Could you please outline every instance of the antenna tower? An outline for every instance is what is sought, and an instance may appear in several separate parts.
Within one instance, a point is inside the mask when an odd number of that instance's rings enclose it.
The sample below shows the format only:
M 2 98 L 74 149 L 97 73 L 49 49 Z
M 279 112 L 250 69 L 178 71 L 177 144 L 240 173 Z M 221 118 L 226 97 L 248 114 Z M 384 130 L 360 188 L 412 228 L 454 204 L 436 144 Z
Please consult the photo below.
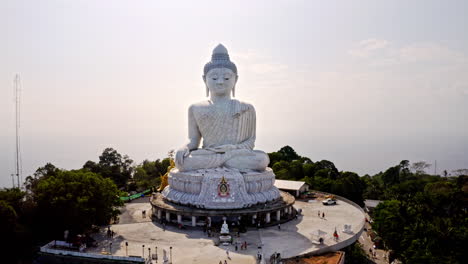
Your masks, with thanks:
M 17 188 L 21 188 L 20 182 L 21 178 L 22 171 L 20 147 L 20 132 L 19 134 L 20 126 L 20 116 L 21 118 L 20 111 L 21 102 L 20 85 L 20 77 L 17 73 L 14 78 L 15 98 L 15 128 L 16 142 L 15 146 L 16 150 L 15 157 L 15 174 L 17 178 Z

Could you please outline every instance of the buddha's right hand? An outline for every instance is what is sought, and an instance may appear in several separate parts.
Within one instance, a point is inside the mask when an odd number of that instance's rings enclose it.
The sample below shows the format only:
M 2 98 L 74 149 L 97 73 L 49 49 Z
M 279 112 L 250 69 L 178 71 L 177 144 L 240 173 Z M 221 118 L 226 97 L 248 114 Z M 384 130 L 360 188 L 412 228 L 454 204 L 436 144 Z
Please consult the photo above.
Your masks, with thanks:
M 190 152 L 189 148 L 186 146 L 185 146 L 178 150 L 177 151 L 175 157 L 175 162 L 177 167 L 181 167 L 183 163 L 185 157 L 189 156 Z

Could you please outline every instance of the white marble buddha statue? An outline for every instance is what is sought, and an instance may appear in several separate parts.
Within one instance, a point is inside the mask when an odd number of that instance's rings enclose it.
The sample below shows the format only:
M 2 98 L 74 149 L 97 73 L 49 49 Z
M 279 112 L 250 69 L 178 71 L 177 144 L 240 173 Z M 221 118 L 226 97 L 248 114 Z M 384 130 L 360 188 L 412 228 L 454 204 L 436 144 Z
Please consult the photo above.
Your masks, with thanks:
M 227 225 L 226 220 L 224 220 L 224 221 L 221 228 L 220 233 L 221 234 L 227 234 L 231 233 L 229 231 L 228 223 Z
M 250 104 L 230 98 L 235 95 L 235 86 L 238 78 L 236 65 L 230 59 L 227 50 L 223 45 L 219 44 L 213 51 L 212 60 L 205 65 L 203 79 L 206 85 L 206 92 L 209 99 L 190 106 L 188 112 L 188 132 L 189 142 L 177 151 L 175 157 L 176 168 L 180 171 L 186 171 L 222 167 L 233 168 L 243 171 L 253 170 L 258 171 L 264 171 L 269 162 L 268 156 L 264 151 L 253 150 L 256 137 L 256 116 L 254 107 Z M 204 143 L 199 149 L 202 138 Z

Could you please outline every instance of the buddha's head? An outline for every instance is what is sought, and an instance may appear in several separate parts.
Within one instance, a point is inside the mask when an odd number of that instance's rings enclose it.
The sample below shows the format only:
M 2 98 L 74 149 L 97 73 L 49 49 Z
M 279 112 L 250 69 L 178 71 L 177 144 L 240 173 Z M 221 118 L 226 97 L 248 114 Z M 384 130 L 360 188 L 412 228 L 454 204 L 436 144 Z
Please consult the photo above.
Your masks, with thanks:
M 215 95 L 225 95 L 231 93 L 235 96 L 235 86 L 238 78 L 236 65 L 232 62 L 231 62 L 226 48 L 220 43 L 213 51 L 212 57 L 211 61 L 206 64 L 204 68 L 204 72 L 203 79 L 206 85 L 206 95 L 208 96 L 210 92 Z

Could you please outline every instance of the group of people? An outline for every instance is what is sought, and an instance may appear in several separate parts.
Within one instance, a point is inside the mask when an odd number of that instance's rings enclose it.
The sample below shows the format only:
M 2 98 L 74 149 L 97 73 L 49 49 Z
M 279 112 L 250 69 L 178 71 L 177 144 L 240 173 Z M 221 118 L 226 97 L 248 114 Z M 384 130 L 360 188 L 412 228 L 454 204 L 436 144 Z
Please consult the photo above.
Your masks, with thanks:
M 241 243 L 240 249 L 242 250 L 246 250 L 247 248 L 247 241 L 243 241 L 245 242 Z M 235 245 L 236 249 L 237 251 L 237 241 Z

